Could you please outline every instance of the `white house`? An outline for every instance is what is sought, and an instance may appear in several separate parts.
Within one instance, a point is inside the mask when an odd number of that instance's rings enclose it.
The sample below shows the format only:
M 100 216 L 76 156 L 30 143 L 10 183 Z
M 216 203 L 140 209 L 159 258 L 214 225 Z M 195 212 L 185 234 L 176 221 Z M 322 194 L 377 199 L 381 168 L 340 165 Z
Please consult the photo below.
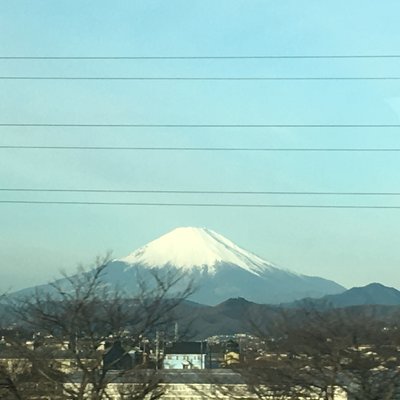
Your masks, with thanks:
M 176 342 L 171 345 L 166 347 L 164 355 L 163 366 L 164 369 L 206 369 L 207 342 Z

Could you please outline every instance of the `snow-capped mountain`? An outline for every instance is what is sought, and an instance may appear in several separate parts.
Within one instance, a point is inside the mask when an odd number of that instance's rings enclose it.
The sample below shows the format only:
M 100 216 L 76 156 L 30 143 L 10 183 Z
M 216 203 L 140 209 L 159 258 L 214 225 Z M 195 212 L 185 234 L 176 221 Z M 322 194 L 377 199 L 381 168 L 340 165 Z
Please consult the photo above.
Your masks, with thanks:
M 152 271 L 173 271 L 185 273 L 187 279 L 193 280 L 197 289 L 191 299 L 204 304 L 216 304 L 232 297 L 243 297 L 251 301 L 262 303 L 279 303 L 307 297 L 319 297 L 329 294 L 343 293 L 344 288 L 332 281 L 317 277 L 301 275 L 279 267 L 238 246 L 234 243 L 220 234 L 205 228 L 184 227 L 176 229 L 147 244 L 125 257 L 114 260 L 110 263 L 106 280 L 119 285 L 129 292 L 132 288 L 130 284 L 138 274 L 144 279 Z
M 273 265 L 263 260 L 257 256 L 241 248 L 221 235 L 211 230 L 204 228 L 199 228 L 187 227 L 185 228 L 177 228 L 144 246 L 127 256 L 118 260 L 131 265 L 142 264 L 150 268 L 160 268 L 169 265 L 188 272 L 195 270 L 200 270 L 212 275 L 216 274 L 218 268 L 222 263 L 235 265 L 251 273 L 259 276 L 267 269 L 273 268 Z
M 141 282 L 146 282 L 148 289 L 152 288 L 151 284 L 155 282 L 154 273 L 165 279 L 172 276 L 184 276 L 175 287 L 177 292 L 187 287 L 188 282 L 194 282 L 196 291 L 189 299 L 203 304 L 214 305 L 233 297 L 243 297 L 252 302 L 273 304 L 289 302 L 307 297 L 320 297 L 330 294 L 341 293 L 346 289 L 332 281 L 317 277 L 301 275 L 279 267 L 238 246 L 220 234 L 205 228 L 184 227 L 176 229 L 147 244 L 125 257 L 113 260 L 108 265 L 102 278 L 105 285 L 116 287 L 128 296 L 137 294 L 141 288 Z M 46 292 L 53 290 L 51 285 L 43 285 L 38 287 L 25 289 L 17 293 L 28 296 L 36 289 Z M 57 282 L 61 286 L 68 280 L 62 279 Z

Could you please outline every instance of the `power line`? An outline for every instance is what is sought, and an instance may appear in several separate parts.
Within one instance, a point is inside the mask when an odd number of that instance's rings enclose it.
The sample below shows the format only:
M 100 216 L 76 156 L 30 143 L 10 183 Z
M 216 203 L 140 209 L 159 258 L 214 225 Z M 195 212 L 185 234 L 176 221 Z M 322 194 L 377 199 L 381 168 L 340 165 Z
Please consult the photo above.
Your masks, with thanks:
M 290 77 L 176 77 L 143 77 L 101 76 L 89 76 L 85 77 L 81 76 L 0 76 L 0 80 L 55 80 L 60 81 L 65 80 L 69 81 L 73 80 L 80 81 L 159 81 L 387 81 L 400 80 L 400 76 L 390 76 L 342 77 Z
M 348 55 L 344 54 L 306 55 L 302 54 L 298 55 L 236 55 L 214 56 L 210 55 L 198 56 L 126 56 L 0 56 L 0 60 L 226 60 L 267 59 L 381 59 L 400 58 L 400 54 L 392 53 L 394 54 L 352 54 Z
M 193 152 L 271 152 L 366 152 L 400 152 L 400 148 L 266 148 L 244 147 L 231 148 L 225 147 L 133 147 L 111 146 L 56 146 L 24 145 L 0 145 L 0 149 L 31 150 L 91 150 L 95 151 L 99 150 L 110 151 L 164 151 L 168 152 L 172 151 Z
M 25 204 L 48 205 L 83 205 L 106 206 L 141 206 L 178 207 L 214 207 L 237 208 L 304 208 L 317 209 L 315 208 L 324 209 L 384 209 L 388 210 L 393 209 L 400 209 L 400 206 L 373 205 L 369 206 L 363 205 L 312 205 L 290 204 L 251 204 L 217 203 L 159 203 L 137 202 L 100 202 L 78 201 L 42 201 L 20 200 L 0 200 L 0 204 Z
M 104 124 L 82 123 L 0 123 L 0 127 L 56 127 L 79 128 L 149 128 L 201 128 L 248 128 L 252 129 L 267 128 L 349 128 L 400 128 L 400 124 Z
M 300 195 L 345 196 L 400 196 L 400 192 L 343 192 L 333 191 L 329 192 L 315 191 L 232 191 L 210 190 L 150 190 L 110 189 L 74 189 L 52 188 L 48 189 L 42 188 L 0 188 L 0 192 L 28 192 L 49 193 L 53 192 L 60 193 L 122 193 L 145 194 L 207 194 L 230 195 Z

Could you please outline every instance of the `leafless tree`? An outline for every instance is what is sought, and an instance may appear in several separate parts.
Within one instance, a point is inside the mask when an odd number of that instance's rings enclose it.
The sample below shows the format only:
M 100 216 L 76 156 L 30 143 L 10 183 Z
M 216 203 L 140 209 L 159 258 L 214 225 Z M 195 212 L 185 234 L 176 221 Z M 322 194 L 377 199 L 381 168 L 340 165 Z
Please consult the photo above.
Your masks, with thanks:
M 264 325 L 263 330 L 259 329 L 259 324 L 255 326 L 260 338 L 260 349 L 256 357 L 252 357 L 241 367 L 241 371 L 260 399 L 298 399 L 308 395 L 312 398 L 327 400 L 336 400 L 339 389 L 352 400 L 391 400 L 400 398 L 400 335 L 397 316 L 393 314 L 385 320 L 378 314 L 379 310 L 372 307 L 317 310 L 312 308 L 293 310 L 277 310 L 277 315 L 269 329 Z
M 0 388 L 5 394 L 2 398 L 22 400 L 46 398 L 56 399 L 81 400 L 85 399 L 98 400 L 114 398 L 119 390 L 118 382 L 122 376 L 135 373 L 140 377 L 130 389 L 126 389 L 122 399 L 154 399 L 160 396 L 156 371 L 158 359 L 150 360 L 145 349 L 140 360 L 135 363 L 128 352 L 133 346 L 140 347 L 146 339 L 154 337 L 157 330 L 162 330 L 173 324 L 172 315 L 175 308 L 193 292 L 193 285 L 185 279 L 184 275 L 169 271 L 162 273 L 152 271 L 150 282 L 138 277 L 136 284 L 140 291 L 133 297 L 129 297 L 114 287 L 110 287 L 103 278 L 108 266 L 108 258 L 96 261 L 95 268 L 86 271 L 81 270 L 72 277 L 65 276 L 51 285 L 50 290 L 37 291 L 30 297 L 13 299 L 13 310 L 18 320 L 18 328 L 22 332 L 35 334 L 34 340 L 26 345 L 26 336 L 7 338 L 6 352 L 14 354 L 12 360 L 18 360 L 24 364 L 19 370 L 6 365 L 0 368 Z M 118 342 L 122 350 L 105 363 L 108 342 L 111 346 Z

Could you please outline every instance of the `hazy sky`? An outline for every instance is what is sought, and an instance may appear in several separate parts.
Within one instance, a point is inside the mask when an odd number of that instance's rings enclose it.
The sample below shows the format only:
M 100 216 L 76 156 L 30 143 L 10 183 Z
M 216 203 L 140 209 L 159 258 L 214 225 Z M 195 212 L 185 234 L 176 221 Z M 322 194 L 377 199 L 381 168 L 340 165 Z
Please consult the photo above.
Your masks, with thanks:
M 400 2 L 396 0 L 302 0 L 232 0 L 170 1 L 0 0 L 0 56 L 148 56 L 346 54 L 400 54 Z M 182 208 L 0 204 L 0 290 L 19 288 L 48 281 L 61 270 L 74 271 L 78 263 L 88 264 L 98 255 L 110 250 L 118 258 L 179 225 L 210 227 L 261 257 L 297 272 L 330 278 L 348 287 L 376 281 L 400 288 L 400 210 Z M 0 81 L 0 123 L 24 123 L 275 124 L 400 124 L 400 81 L 277 81 L 273 82 L 223 81 Z M 22 150 L 0 149 L 0 188 L 145 189 L 400 192 L 399 153 L 189 153 Z M 214 129 L 0 128 L 0 145 L 173 146 L 292 147 L 400 147 L 400 129 Z M 400 59 L 245 60 L 28 61 L 0 60 L 0 75 L 115 76 L 400 76 Z M 400 197 L 277 196 L 179 195 L 16 193 L 0 192 L 0 200 L 33 200 L 266 203 L 275 204 L 355 204 L 400 205 Z

